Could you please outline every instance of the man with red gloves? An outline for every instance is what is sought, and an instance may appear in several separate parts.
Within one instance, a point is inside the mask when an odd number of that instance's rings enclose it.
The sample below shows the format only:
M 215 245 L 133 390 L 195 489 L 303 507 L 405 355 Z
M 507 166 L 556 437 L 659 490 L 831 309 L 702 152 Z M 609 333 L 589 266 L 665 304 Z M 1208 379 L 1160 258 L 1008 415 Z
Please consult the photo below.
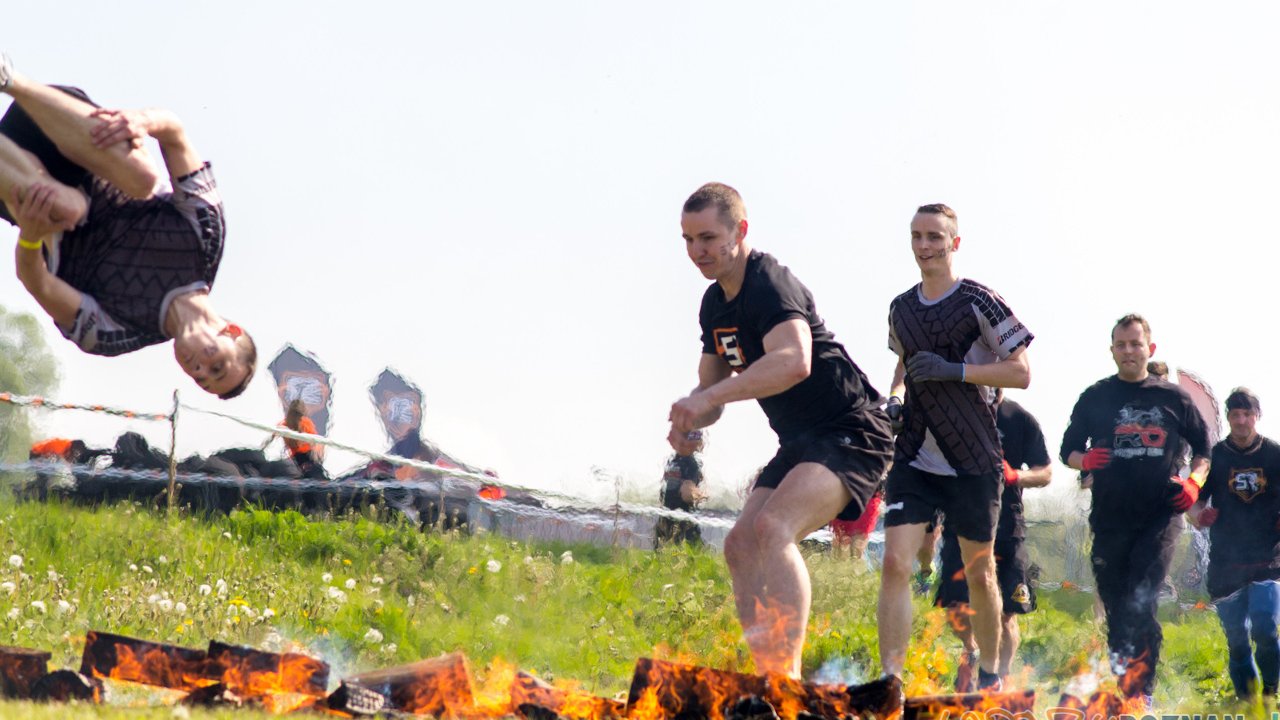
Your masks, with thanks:
M 1106 613 L 1111 664 L 1127 697 L 1142 697 L 1149 707 L 1162 640 L 1162 631 L 1156 616 L 1158 591 L 1169 570 L 1176 539 L 1182 528 L 1179 516 L 1195 503 L 1209 468 L 1208 429 L 1189 395 L 1180 387 L 1150 375 L 1147 364 L 1155 349 L 1148 322 L 1138 314 L 1122 316 L 1113 328 L 1111 350 L 1118 372 L 1086 389 L 1076 403 L 1061 446 L 1061 459 L 1070 467 L 1093 474 L 1090 525 L 1094 535 L 1092 559 L 1098 594 Z M 1192 452 L 1189 477 L 1178 476 L 1184 442 Z
M 1002 389 L 996 389 L 996 425 L 1004 456 L 1003 471 L 1004 487 L 993 549 L 996 565 L 996 576 L 1002 595 L 1002 620 L 997 674 L 1007 679 L 1020 638 L 1017 616 L 1035 610 L 1036 598 L 1028 573 L 1029 561 L 1025 547 L 1026 525 L 1023 510 L 1023 489 L 1045 487 L 1051 482 L 1052 466 L 1044 435 L 1036 418 L 1016 402 L 1006 399 Z M 956 691 L 970 692 L 976 689 L 978 649 L 970 621 L 969 596 L 965 569 L 956 535 L 943 521 L 941 568 L 935 601 L 936 606 L 948 609 L 952 627 L 962 642 L 965 652 L 957 670 Z
M 1228 670 L 1238 696 L 1243 700 L 1255 698 L 1259 690 L 1273 704 L 1280 681 L 1280 634 L 1276 628 L 1280 613 L 1280 488 L 1269 480 L 1280 480 L 1280 444 L 1258 434 L 1254 426 L 1261 413 L 1259 398 L 1246 388 L 1236 388 L 1225 402 L 1231 434 L 1213 448 L 1211 468 L 1200 498 L 1189 513 L 1199 527 L 1210 527 L 1211 544 L 1206 587 L 1216 606 L 1227 641 L 1229 653 Z

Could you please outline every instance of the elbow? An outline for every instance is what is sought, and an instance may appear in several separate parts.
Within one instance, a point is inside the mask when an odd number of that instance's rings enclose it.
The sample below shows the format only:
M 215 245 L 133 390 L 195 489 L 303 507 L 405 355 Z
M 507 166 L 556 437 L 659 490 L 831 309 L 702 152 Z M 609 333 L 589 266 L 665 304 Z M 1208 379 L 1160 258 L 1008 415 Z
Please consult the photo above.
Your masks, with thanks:
M 160 180 L 159 173 L 142 150 L 136 150 L 131 153 L 129 172 L 120 179 L 118 187 L 125 194 L 131 198 L 139 200 L 145 200 L 153 196 Z
M 1013 387 L 1020 389 L 1026 389 L 1029 387 L 1031 380 L 1031 372 L 1029 366 L 1022 366 L 1016 378 Z
M 805 357 L 800 359 L 791 366 L 789 378 L 792 385 L 798 384 L 808 378 L 811 373 L 811 363 L 809 358 Z

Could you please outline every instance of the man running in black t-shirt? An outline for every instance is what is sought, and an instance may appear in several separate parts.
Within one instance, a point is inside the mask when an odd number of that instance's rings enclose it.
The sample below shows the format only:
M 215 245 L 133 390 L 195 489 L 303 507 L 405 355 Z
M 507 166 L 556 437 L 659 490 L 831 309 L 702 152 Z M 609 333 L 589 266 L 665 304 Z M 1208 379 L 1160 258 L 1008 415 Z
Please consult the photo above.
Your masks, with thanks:
M 1256 696 L 1259 690 L 1273 705 L 1280 682 L 1280 634 L 1276 628 L 1280 617 L 1280 488 L 1275 481 L 1280 482 L 1280 444 L 1257 433 L 1255 425 L 1261 414 L 1259 398 L 1246 388 L 1235 388 L 1225 402 L 1230 435 L 1213 447 L 1210 471 L 1200 497 L 1189 514 L 1199 527 L 1209 527 L 1210 541 L 1207 587 L 1221 621 L 1229 650 L 1228 670 L 1238 696 L 1245 701 Z
M 1176 539 L 1182 528 L 1180 516 L 1195 503 L 1209 468 L 1207 428 L 1191 397 L 1182 388 L 1149 375 L 1147 363 L 1155 349 L 1148 322 L 1138 314 L 1123 316 L 1113 327 L 1111 350 L 1118 372 L 1086 389 L 1078 399 L 1062 441 L 1061 460 L 1069 466 L 1093 475 L 1092 502 L 1089 523 L 1094 535 L 1092 561 L 1098 595 L 1105 609 L 1112 668 L 1120 678 L 1121 691 L 1131 698 L 1141 697 L 1149 707 L 1162 641 L 1162 631 L 1156 614 L 1158 594 L 1169 568 Z M 1178 476 L 1184 443 L 1191 448 L 1190 476 Z
M 1001 591 L 1003 618 L 1000 640 L 998 674 L 1007 679 L 1020 639 L 1017 616 L 1035 610 L 1037 600 L 1029 574 L 1029 561 L 1025 546 L 1026 528 L 1022 498 L 1024 489 L 1045 487 L 1050 483 L 1052 472 L 1050 456 L 1038 421 L 1018 403 L 1005 398 L 1002 390 L 998 390 L 996 423 L 1004 458 L 1003 469 L 1004 487 L 994 545 L 997 581 Z M 965 648 L 965 654 L 957 671 L 956 690 L 970 693 L 976 686 L 977 647 L 969 617 L 969 597 L 965 569 L 955 533 L 949 530 L 944 519 L 940 574 L 935 605 L 948 609 L 952 626 Z
M 225 232 L 220 199 L 210 165 L 199 157 L 175 115 L 163 110 L 118 111 L 95 108 L 81 91 L 43 86 L 15 73 L 6 56 L 0 55 L 0 90 L 15 99 L 0 124 L 0 197 L 8 213 L 0 215 L 20 228 L 15 260 L 19 279 L 60 330 L 86 353 L 113 356 L 173 340 L 175 359 L 202 389 L 228 399 L 241 393 L 253 376 L 257 353 L 250 335 L 215 312 L 207 297 L 221 260 Z M 174 191 L 156 194 L 156 176 L 141 142 L 147 135 L 158 140 Z
M 707 279 L 715 281 L 706 291 L 701 304 L 702 351 L 697 389 L 671 406 L 669 440 L 677 453 L 689 450 L 688 433 L 716 422 L 727 402 L 757 399 L 781 443 L 777 454 L 762 470 L 738 520 L 726 538 L 724 552 L 732 576 L 737 611 L 758 671 L 798 676 L 811 596 L 809 577 L 796 541 L 837 517 L 857 518 L 877 488 L 890 458 L 891 437 L 886 416 L 876 408 L 880 397 L 819 317 L 810 291 L 770 255 L 752 250 L 746 241 L 748 225 L 741 196 L 728 185 L 710 183 L 697 190 L 684 204 L 681 225 L 689 257 Z
M 1001 605 L 992 552 L 1003 484 L 1002 459 L 996 428 L 993 387 L 1028 387 L 1031 371 L 1025 350 L 1034 338 L 997 293 L 974 281 L 957 277 L 952 260 L 960 245 L 956 214 L 944 204 L 920 206 L 911 222 L 911 248 L 923 281 L 891 301 L 889 320 L 889 347 L 898 357 L 887 411 L 903 425 L 896 439 L 894 463 L 886 483 L 885 552 L 878 612 L 881 665 L 885 674 L 901 674 L 908 644 L 912 615 L 910 577 L 912 561 L 935 514 L 940 510 L 958 537 L 970 594 L 972 621 L 980 654 L 979 688 L 999 688 L 998 670 Z

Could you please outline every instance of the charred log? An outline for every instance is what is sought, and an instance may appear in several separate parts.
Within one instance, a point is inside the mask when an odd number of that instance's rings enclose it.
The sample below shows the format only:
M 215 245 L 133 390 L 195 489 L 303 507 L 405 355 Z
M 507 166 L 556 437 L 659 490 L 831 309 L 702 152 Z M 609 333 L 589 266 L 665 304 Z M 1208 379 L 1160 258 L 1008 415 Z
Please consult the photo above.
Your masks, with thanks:
M 356 717 L 377 715 L 386 707 L 387 699 L 381 693 L 359 685 L 343 682 L 327 699 L 326 704 L 329 709 L 343 712 Z
M 474 691 L 465 656 L 458 652 L 406 665 L 355 675 L 345 680 L 379 692 L 388 699 L 391 708 L 417 714 L 430 714 L 439 717 L 457 717 L 474 706 Z
M 48 664 L 52 653 L 23 648 L 9 647 L 0 647 L 0 693 L 7 697 L 23 699 L 30 697 L 34 684 L 48 673 Z
M 81 673 L 92 677 L 127 681 L 189 691 L 208 684 L 204 677 L 205 651 L 150 642 L 112 634 L 90 631 L 86 636 L 85 648 L 82 658 Z
M 572 720 L 616 720 L 625 716 L 625 703 L 616 700 L 594 696 L 586 693 L 556 688 L 525 672 L 517 672 L 511 687 L 511 703 L 518 711 L 523 704 Z
M 71 670 L 58 670 L 43 676 L 32 685 L 31 700 L 46 702 L 69 702 L 74 701 L 98 703 L 102 701 L 102 684 L 99 680 Z
M 204 671 L 206 678 L 220 683 L 241 696 L 253 696 L 269 694 L 290 693 L 318 696 L 326 693 L 330 667 L 322 661 L 305 655 L 290 653 L 279 654 L 212 641 L 209 645 Z
M 954 718 L 971 711 L 981 713 L 998 709 L 1012 715 L 1033 710 L 1036 695 L 1034 690 L 1012 692 L 974 693 L 913 697 L 907 697 L 903 707 L 903 720 L 931 720 L 950 717 Z

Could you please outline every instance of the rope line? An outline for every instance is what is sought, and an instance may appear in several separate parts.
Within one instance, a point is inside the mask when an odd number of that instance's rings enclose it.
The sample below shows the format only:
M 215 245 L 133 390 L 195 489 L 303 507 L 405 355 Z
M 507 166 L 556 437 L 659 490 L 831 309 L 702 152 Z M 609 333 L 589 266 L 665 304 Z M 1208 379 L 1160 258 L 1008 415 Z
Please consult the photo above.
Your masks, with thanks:
M 171 421 L 171 415 L 164 413 L 148 413 L 100 405 L 92 405 L 58 402 L 50 399 L 37 396 L 27 396 L 6 392 L 0 392 L 0 402 L 11 404 L 16 406 L 33 407 L 55 410 L 70 409 L 101 413 L 132 419 L 138 419 L 154 421 Z

